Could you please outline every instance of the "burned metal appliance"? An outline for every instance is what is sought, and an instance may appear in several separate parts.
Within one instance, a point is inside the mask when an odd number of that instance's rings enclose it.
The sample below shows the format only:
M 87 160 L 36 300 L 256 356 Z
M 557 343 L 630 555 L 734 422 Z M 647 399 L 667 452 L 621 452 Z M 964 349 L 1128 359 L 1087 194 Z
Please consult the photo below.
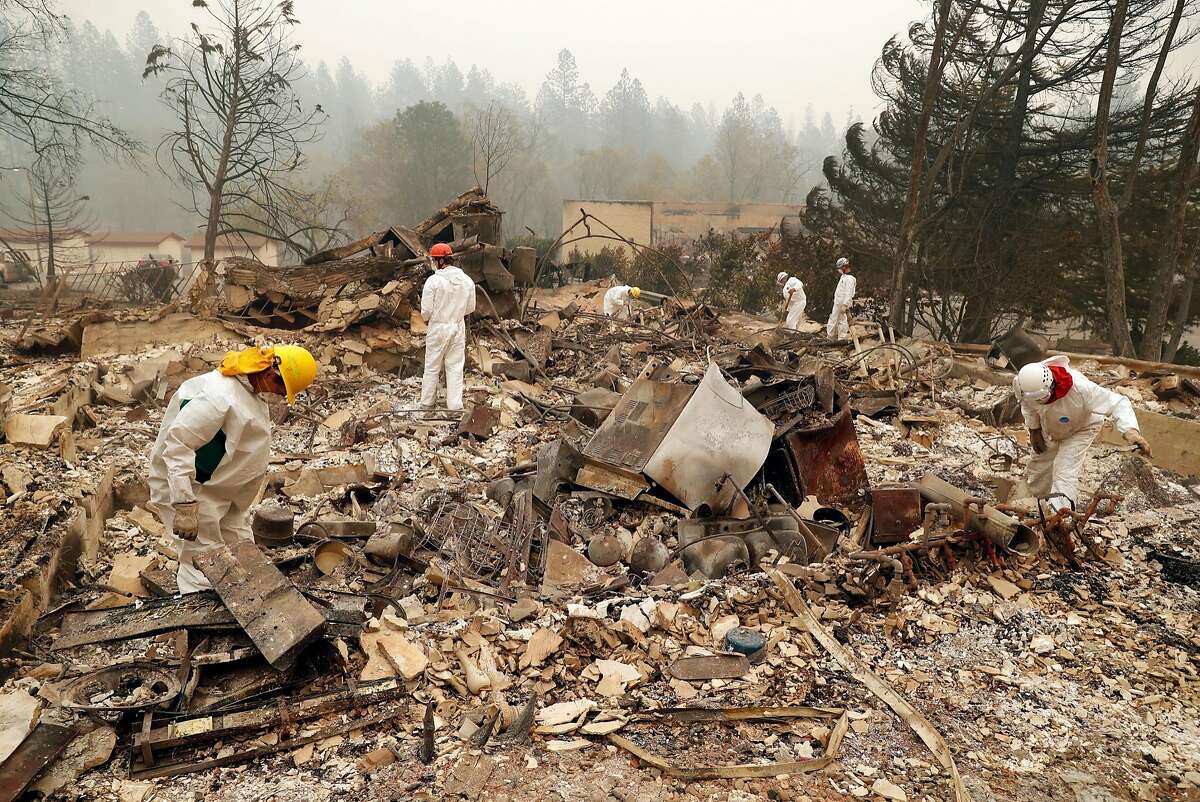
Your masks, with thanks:
M 873 544 L 890 544 L 906 541 L 911 533 L 921 526 L 921 494 L 917 487 L 904 483 L 886 483 L 872 488 L 871 495 L 873 506 L 873 514 L 872 518 L 873 532 L 871 540 Z
M 722 377 L 720 368 L 711 363 L 698 386 L 655 380 L 661 365 L 652 359 L 582 451 L 586 461 L 576 477 L 577 484 L 633 500 L 654 482 L 693 511 L 703 508 L 716 512 L 728 510 L 737 494 L 759 470 L 768 451 L 774 427 L 758 410 Z M 727 474 L 733 481 L 723 481 Z

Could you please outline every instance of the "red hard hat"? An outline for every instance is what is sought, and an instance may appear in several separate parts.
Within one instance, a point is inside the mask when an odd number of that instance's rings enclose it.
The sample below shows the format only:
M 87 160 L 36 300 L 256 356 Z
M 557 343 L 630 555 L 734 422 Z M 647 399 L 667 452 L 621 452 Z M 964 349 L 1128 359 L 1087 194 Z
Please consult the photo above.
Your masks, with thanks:
M 452 249 L 449 244 L 443 243 L 435 243 L 430 250 L 430 256 L 437 258 L 442 258 L 452 256 Z

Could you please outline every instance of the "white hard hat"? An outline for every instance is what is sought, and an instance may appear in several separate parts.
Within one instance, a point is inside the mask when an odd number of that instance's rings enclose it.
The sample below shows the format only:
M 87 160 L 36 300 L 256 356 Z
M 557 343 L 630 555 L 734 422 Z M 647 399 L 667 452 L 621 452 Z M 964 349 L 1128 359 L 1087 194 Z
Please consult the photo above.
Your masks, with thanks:
M 1015 383 L 1022 397 L 1031 401 L 1037 401 L 1044 400 L 1050 396 L 1054 381 L 1051 370 L 1045 363 L 1035 362 L 1026 365 L 1019 370 Z
M 777 274 L 777 283 L 781 284 L 785 282 L 789 275 L 784 271 L 782 271 Z
M 836 264 L 836 268 L 840 269 L 844 266 L 849 265 L 849 261 L 846 257 L 842 257 L 837 260 Z

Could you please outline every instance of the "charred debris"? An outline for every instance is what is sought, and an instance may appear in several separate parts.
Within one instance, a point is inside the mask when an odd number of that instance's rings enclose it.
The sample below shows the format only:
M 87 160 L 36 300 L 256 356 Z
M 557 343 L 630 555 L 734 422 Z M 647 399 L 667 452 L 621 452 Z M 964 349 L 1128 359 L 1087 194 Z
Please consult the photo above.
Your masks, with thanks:
M 1126 765 L 1122 793 L 1143 800 L 1196 791 L 1196 701 L 1198 387 L 1191 373 L 1097 356 L 1093 374 L 1133 399 L 1160 461 L 1148 466 L 1112 440 L 1089 464 L 1090 505 L 1046 519 L 1021 495 L 1020 469 L 1028 454 L 1005 363 L 1028 358 L 1029 339 L 1018 331 L 986 355 L 946 344 L 895 339 L 879 324 L 855 324 L 850 343 L 829 343 L 817 327 L 782 333 L 773 322 L 669 296 L 621 322 L 597 314 L 603 282 L 535 291 L 536 253 L 502 245 L 499 209 L 475 189 L 413 227 L 397 226 L 287 268 L 230 258 L 194 280 L 189 297 L 164 307 L 95 308 L 71 294 L 9 308 L 0 381 L 0 572 L 0 657 L 7 682 L 0 696 L 0 802 L 57 793 L 67 798 L 191 798 L 252 763 L 286 769 L 260 796 L 286 798 L 315 777 L 373 799 L 524 796 L 557 787 L 562 798 L 595 798 L 586 766 L 603 766 L 599 782 L 613 798 L 820 797 L 967 799 L 1018 771 L 1031 778 L 1061 751 L 1033 741 L 1034 731 L 1104 718 L 1101 709 L 1068 711 L 1041 698 L 1067 676 L 1081 699 L 1095 692 L 1132 714 L 1090 760 Z M 213 367 L 231 343 L 300 342 L 319 356 L 321 375 L 304 403 L 276 410 L 272 468 L 253 514 L 253 538 L 200 564 L 216 590 L 179 597 L 174 586 L 174 549 L 147 505 L 145 454 L 166 401 L 183 380 Z M 432 243 L 449 242 L 481 296 L 468 347 L 467 412 L 416 413 L 422 325 L 414 311 Z M 1102 787 L 1105 781 L 1081 769 L 1054 779 L 1060 789 Z M 1014 729 L 1002 704 L 1035 722 Z

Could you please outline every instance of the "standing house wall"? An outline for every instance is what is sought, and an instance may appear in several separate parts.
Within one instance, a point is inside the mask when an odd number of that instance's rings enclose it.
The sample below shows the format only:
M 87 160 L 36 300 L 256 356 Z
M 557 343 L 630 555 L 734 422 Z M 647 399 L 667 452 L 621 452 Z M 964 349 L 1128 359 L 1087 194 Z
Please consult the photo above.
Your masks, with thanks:
M 713 230 L 725 233 L 767 231 L 778 228 L 782 218 L 802 214 L 804 205 L 769 203 L 745 203 L 741 204 L 656 201 L 599 201 L 565 200 L 563 204 L 563 231 L 578 220 L 581 208 L 602 220 L 622 235 L 637 243 L 658 246 L 668 244 L 688 245 Z M 585 256 L 595 255 L 605 246 L 618 247 L 631 256 L 634 249 L 611 240 L 591 237 L 562 247 L 560 259 L 567 261 L 575 250 Z M 593 233 L 601 233 L 603 229 L 593 222 L 591 228 Z M 583 232 L 580 228 L 570 234 L 571 239 Z
M 776 230 L 784 216 L 800 214 L 805 208 L 801 205 L 766 203 L 729 204 L 721 203 L 655 202 L 653 210 L 653 244 L 678 244 L 687 245 L 713 230 L 725 233 Z
M 648 201 L 599 201 L 565 200 L 563 204 L 563 231 L 579 220 L 581 208 L 603 221 L 622 236 L 642 245 L 653 245 L 653 203 Z M 585 256 L 597 255 L 604 247 L 615 247 L 625 252 L 631 259 L 635 249 L 614 240 L 595 237 L 590 237 L 561 247 L 561 261 L 569 261 L 574 250 Z M 611 234 L 593 221 L 588 221 L 593 234 Z M 586 233 L 580 225 L 566 239 L 571 239 Z

